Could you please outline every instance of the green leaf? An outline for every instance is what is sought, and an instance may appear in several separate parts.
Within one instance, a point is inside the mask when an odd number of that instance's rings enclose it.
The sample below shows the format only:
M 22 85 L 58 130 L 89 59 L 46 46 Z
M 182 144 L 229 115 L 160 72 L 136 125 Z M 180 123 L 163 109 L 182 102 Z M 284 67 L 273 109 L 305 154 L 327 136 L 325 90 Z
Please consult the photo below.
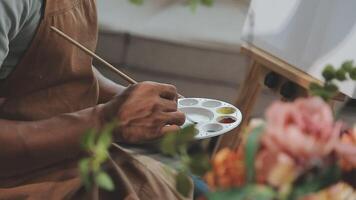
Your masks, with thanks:
M 115 123 L 110 123 L 106 125 L 105 125 L 104 129 L 103 129 L 98 138 L 97 145 L 97 146 L 101 146 L 99 147 L 106 149 L 110 147 L 112 142 L 112 132 L 115 127 Z
M 346 80 L 346 71 L 341 68 L 337 70 L 335 74 L 335 78 L 340 81 L 342 81 Z
M 109 191 L 113 191 L 114 189 L 114 184 L 111 178 L 106 172 L 102 171 L 97 174 L 96 173 L 95 180 L 97 185 L 101 188 Z
M 91 188 L 90 173 L 90 160 L 91 159 L 87 158 L 79 161 L 79 171 L 81 179 L 86 189 L 90 189 Z
M 199 3 L 199 0 L 189 0 L 189 2 L 188 2 L 190 7 L 192 11 L 196 11 L 197 7 Z
M 106 149 L 97 147 L 95 151 L 95 156 L 93 157 L 92 164 L 92 171 L 94 172 L 98 172 L 98 170 L 100 170 L 102 164 L 105 163 L 105 162 L 108 158 L 108 150 Z
M 196 139 L 195 138 L 195 137 L 197 134 L 195 127 L 195 125 L 190 125 L 185 127 L 178 132 L 178 134 L 176 134 L 177 144 L 179 146 L 183 145 L 188 144 Z
M 326 82 L 324 87 L 317 85 L 319 84 L 314 83 L 310 84 L 310 91 L 313 96 L 318 96 L 325 100 L 324 101 L 328 102 L 336 93 L 336 91 L 332 91 L 335 89 L 333 85 L 335 84 L 328 82 Z
M 264 126 L 260 126 L 252 130 L 252 131 L 248 137 L 247 140 L 245 148 L 245 160 L 247 180 L 248 183 L 251 183 L 255 181 L 255 166 L 254 161 L 255 163 L 255 157 L 257 153 L 260 146 L 260 139 L 263 133 Z
M 209 156 L 205 154 L 195 154 L 197 155 L 192 155 L 190 160 L 189 167 L 192 173 L 199 176 L 202 176 L 211 168 L 210 163 Z
M 97 142 L 97 146 L 99 146 L 105 149 L 107 149 L 109 146 L 110 148 L 110 146 L 112 142 L 112 138 L 111 134 L 107 133 L 102 133 L 99 137 Z
M 345 61 L 342 65 L 341 68 L 345 71 L 350 73 L 352 71 L 353 67 L 353 60 L 347 60 L 349 61 Z
M 79 169 L 82 180 L 87 189 L 90 189 L 94 182 L 100 187 L 107 190 L 111 190 L 114 188 L 113 183 L 111 179 L 105 172 L 101 171 L 101 167 L 103 163 L 107 160 L 108 156 L 108 149 L 111 145 L 112 141 L 112 132 L 116 124 L 117 123 L 111 123 L 106 125 L 100 133 L 96 133 L 94 130 L 88 131 L 83 138 L 81 142 L 83 149 L 90 150 L 91 154 L 88 158 L 80 160 L 79 163 Z
M 332 97 L 334 96 L 333 93 L 331 93 L 325 90 L 319 90 L 321 91 L 317 91 L 312 93 L 314 97 L 315 96 L 318 96 L 322 98 L 325 102 L 329 102 Z
M 173 156 L 178 154 L 178 150 L 183 148 L 184 149 L 194 140 L 196 133 L 197 135 L 194 124 L 189 126 L 185 127 L 179 131 L 172 133 L 166 134 L 162 140 L 160 145 L 162 153 Z
M 326 66 L 322 73 L 323 76 L 326 81 L 328 81 L 332 80 L 335 76 L 335 68 L 331 65 L 330 64 Z
M 315 83 L 311 83 L 309 87 L 309 89 L 313 91 L 322 89 L 322 86 L 318 85 L 320 84 Z
M 338 89 L 337 85 L 336 85 L 333 83 L 326 83 L 324 87 L 328 92 L 335 93 L 339 90 Z
M 208 6 L 212 6 L 214 2 L 213 0 L 201 0 L 201 3 L 204 5 Z
M 144 2 L 144 0 L 130 0 L 130 2 L 136 5 L 142 5 Z
M 350 78 L 353 80 L 356 80 L 356 67 L 352 69 L 350 73 L 349 71 Z
M 207 195 L 209 200 L 244 200 L 246 195 L 245 196 L 245 191 L 242 189 L 230 189 L 232 190 L 222 191 L 213 192 Z
M 177 191 L 185 197 L 189 197 L 189 195 L 191 192 L 193 188 L 193 186 L 190 180 L 186 174 L 182 172 L 179 172 L 176 177 L 176 187 Z
M 176 154 L 177 154 L 176 142 L 176 138 L 175 133 L 170 133 L 165 135 L 161 142 L 160 148 L 163 154 L 174 156 Z
M 97 135 L 95 130 L 91 129 L 92 130 L 88 130 L 83 136 L 81 142 L 81 146 L 84 150 L 88 151 L 92 151 L 95 145 L 95 139 L 96 135 Z
M 215 192 L 208 194 L 208 199 L 211 200 L 271 200 L 275 199 L 276 195 L 276 192 L 271 188 L 267 186 L 253 185 L 247 185 L 247 186 L 240 188 L 231 189 L 231 190 Z
M 96 145 L 94 149 L 93 156 L 92 165 L 92 169 L 94 173 L 98 172 L 101 166 L 108 158 L 109 151 L 108 150 L 111 145 L 112 141 L 112 132 L 115 126 L 115 123 L 110 123 L 106 125 L 105 126 L 102 131 L 98 134 L 99 136 Z
M 338 165 L 336 164 L 335 164 L 325 168 L 324 166 L 311 171 L 296 181 L 295 186 L 291 193 L 289 198 L 288 199 L 296 200 L 305 195 L 319 191 L 328 187 L 340 180 L 341 175 L 341 171 Z

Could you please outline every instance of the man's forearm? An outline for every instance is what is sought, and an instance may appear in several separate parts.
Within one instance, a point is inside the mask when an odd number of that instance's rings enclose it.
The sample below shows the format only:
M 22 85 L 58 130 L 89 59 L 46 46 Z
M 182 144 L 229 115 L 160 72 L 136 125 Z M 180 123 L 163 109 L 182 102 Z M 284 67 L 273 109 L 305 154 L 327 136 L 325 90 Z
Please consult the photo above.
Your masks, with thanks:
M 99 129 L 101 125 L 100 117 L 99 114 L 100 106 L 98 106 L 74 113 L 64 114 L 48 119 L 39 121 L 27 122 L 12 121 L 0 119 L 0 177 L 7 177 L 15 175 L 67 159 L 80 155 L 80 139 L 85 131 L 91 128 Z
M 99 129 L 101 126 L 101 116 L 99 116 L 101 105 L 73 113 L 63 114 L 48 119 L 37 121 L 15 121 L 0 119 L 0 178 L 7 177 L 19 174 L 54 163 L 75 157 L 80 155 L 80 139 L 87 129 L 94 128 Z M 99 103 L 103 103 L 111 100 L 116 95 L 121 93 L 126 88 L 113 82 L 106 78 L 95 69 L 94 71 L 99 83 L 100 91 Z
M 98 70 L 93 67 L 93 70 L 96 77 L 98 81 L 99 85 L 99 103 L 104 103 L 110 101 L 114 96 L 122 93 L 122 92 L 127 88 L 123 86 L 118 84 L 103 76 Z

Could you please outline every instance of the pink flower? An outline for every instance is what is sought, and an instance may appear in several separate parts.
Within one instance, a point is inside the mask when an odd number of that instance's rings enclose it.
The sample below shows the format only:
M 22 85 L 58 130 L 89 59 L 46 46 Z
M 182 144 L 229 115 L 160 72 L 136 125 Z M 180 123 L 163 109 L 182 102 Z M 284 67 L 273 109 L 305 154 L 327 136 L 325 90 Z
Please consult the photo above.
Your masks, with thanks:
M 298 161 L 306 161 L 313 158 L 319 158 L 331 153 L 337 143 L 341 128 L 341 124 L 337 123 L 334 123 L 331 108 L 324 101 L 316 97 L 308 98 L 299 99 L 292 103 L 278 102 L 274 103 L 266 112 L 267 124 L 264 136 L 263 135 L 262 142 L 263 146 L 271 151 L 277 152 L 282 152 L 286 153 Z

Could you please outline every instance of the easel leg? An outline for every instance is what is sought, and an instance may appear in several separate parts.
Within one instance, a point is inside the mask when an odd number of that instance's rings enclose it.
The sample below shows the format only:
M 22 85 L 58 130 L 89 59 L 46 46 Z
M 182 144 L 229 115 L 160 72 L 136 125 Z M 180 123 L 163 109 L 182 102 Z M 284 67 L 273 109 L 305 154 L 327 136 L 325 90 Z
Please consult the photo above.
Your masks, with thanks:
M 218 151 L 225 147 L 234 148 L 238 145 L 240 137 L 239 133 L 247 126 L 250 116 L 256 102 L 259 93 L 261 89 L 260 79 L 262 75 L 263 70 L 263 66 L 256 62 L 257 61 L 252 61 L 251 65 L 245 80 L 242 85 L 240 90 L 239 95 L 235 104 L 241 111 L 243 116 L 243 120 L 241 124 L 238 128 L 231 132 L 223 135 L 219 138 L 216 146 L 214 152 Z

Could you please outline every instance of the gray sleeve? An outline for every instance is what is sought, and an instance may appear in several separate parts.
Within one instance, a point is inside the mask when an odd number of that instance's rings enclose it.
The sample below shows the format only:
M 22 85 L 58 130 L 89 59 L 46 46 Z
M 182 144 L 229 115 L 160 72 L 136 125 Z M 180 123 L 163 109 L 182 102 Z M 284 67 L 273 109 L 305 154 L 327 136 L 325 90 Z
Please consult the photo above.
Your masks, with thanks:
M 29 13 L 30 0 L 0 0 L 0 69 L 9 51 L 9 44 L 11 40 L 15 38 L 18 33 L 21 29 L 25 22 L 26 17 Z

